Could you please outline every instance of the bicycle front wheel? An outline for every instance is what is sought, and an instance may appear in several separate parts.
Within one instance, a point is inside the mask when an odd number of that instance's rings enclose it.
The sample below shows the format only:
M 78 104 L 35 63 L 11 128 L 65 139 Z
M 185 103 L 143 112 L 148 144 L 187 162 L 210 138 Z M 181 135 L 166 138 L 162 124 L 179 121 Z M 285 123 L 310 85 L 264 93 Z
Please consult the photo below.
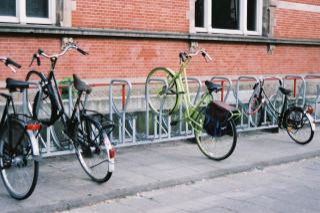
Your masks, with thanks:
M 177 105 L 178 101 L 178 94 L 177 89 L 178 91 L 177 85 L 172 72 L 166 68 L 159 67 L 161 68 L 156 68 L 151 71 L 148 75 L 146 81 L 146 87 L 145 89 L 148 96 L 148 103 L 152 111 L 159 115 L 160 111 L 161 111 L 163 115 L 170 115 L 175 109 Z
M 296 143 L 304 145 L 305 144 L 309 143 L 312 139 L 314 135 L 314 132 L 312 128 L 310 119 L 308 117 L 301 107 L 295 107 L 293 108 L 289 108 L 284 117 L 284 125 L 289 135 Z
M 233 152 L 236 146 L 237 140 L 237 136 L 236 127 L 234 121 L 231 119 L 228 120 L 226 125 L 227 129 L 227 130 L 226 134 L 217 136 L 212 136 L 207 134 L 203 129 L 203 125 L 205 118 L 205 109 L 203 109 L 198 115 L 196 121 L 197 123 L 201 125 L 201 126 L 195 128 L 195 136 L 198 146 L 202 153 L 210 159 L 218 161 L 223 160 L 229 157 Z
M 102 128 L 98 123 L 93 121 L 89 119 L 82 119 L 80 126 L 77 133 L 77 141 L 75 145 L 77 157 L 82 167 L 86 173 L 90 178 L 96 182 L 101 183 L 105 182 L 109 180 L 112 174 L 114 167 L 114 160 L 110 153 L 111 144 L 108 140 L 108 137 L 105 133 Z
M 42 73 L 33 70 L 29 72 L 28 73 L 26 77 L 26 81 L 29 81 L 38 83 L 41 85 L 45 85 L 43 86 L 42 87 L 43 93 L 41 97 L 40 98 L 40 94 L 38 91 L 34 96 L 34 98 L 33 103 L 29 103 L 29 109 L 34 119 L 39 121 L 43 124 L 49 126 L 53 124 L 53 116 L 55 116 L 57 103 L 52 94 L 54 92 L 50 84 L 46 84 L 47 80 L 47 79 Z
M 252 96 L 249 101 L 248 106 L 248 112 L 247 112 L 249 116 L 250 121 L 250 125 L 254 127 L 260 126 L 262 122 L 263 118 L 263 114 L 262 105 L 261 99 L 258 98 L 254 96 Z
M 3 180 L 5 186 L 10 195 L 14 198 L 20 200 L 28 198 L 34 190 L 37 182 L 39 169 L 39 163 L 33 157 L 31 140 L 29 136 L 25 131 L 23 126 L 16 121 L 12 120 L 9 128 L 7 123 L 4 127 L 4 129 L 1 135 L 0 144 L 0 160 L 1 176 Z

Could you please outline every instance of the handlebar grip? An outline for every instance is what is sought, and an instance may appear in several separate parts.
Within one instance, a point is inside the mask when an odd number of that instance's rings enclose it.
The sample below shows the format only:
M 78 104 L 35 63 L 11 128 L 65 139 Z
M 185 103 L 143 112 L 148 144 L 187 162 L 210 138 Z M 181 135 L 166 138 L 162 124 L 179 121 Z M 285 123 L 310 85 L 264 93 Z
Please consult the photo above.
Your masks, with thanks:
M 253 90 L 255 90 L 259 83 L 257 82 L 256 82 L 253 87 Z
M 18 68 L 21 68 L 21 65 L 16 62 L 10 58 L 7 58 L 5 64 L 6 66 L 11 65 L 12 65 Z
M 187 54 L 184 52 L 180 52 L 179 55 L 180 60 L 183 62 L 185 62 L 187 59 Z
M 207 52 L 203 51 L 202 53 L 201 51 L 202 56 L 205 58 L 206 62 L 212 61 L 212 59 Z
M 36 52 L 33 56 L 30 64 L 29 67 L 31 67 L 35 59 L 37 60 L 37 65 L 40 66 L 41 64 L 40 58 L 38 54 Z
M 38 54 L 42 54 L 44 52 L 43 49 L 39 48 L 38 50 Z
M 82 48 L 77 47 L 77 51 L 84 55 L 89 55 L 89 53 L 81 49 Z

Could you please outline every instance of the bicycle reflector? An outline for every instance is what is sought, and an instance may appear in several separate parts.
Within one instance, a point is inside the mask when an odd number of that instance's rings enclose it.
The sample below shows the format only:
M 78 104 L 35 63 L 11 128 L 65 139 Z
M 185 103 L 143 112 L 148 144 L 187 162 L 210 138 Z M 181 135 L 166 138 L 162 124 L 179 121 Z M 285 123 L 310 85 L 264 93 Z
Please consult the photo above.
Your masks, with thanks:
M 314 110 L 313 110 L 312 106 L 308 105 L 310 106 L 307 106 L 306 113 L 311 114 L 312 114 Z
M 37 131 L 35 130 L 40 130 L 41 128 L 41 124 L 39 123 L 30 123 L 26 125 L 26 130 Z
M 115 158 L 116 152 L 115 148 L 111 148 L 109 151 L 109 155 L 110 159 L 111 159 Z

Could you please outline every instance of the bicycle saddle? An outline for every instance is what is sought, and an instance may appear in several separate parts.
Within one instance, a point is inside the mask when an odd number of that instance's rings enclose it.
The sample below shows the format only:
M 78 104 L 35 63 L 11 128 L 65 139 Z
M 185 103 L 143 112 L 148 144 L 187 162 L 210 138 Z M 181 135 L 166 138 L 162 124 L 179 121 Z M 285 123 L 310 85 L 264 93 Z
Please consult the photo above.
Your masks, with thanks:
M 292 91 L 283 87 L 279 87 L 280 92 L 285 95 L 289 95 Z
M 212 93 L 214 91 L 216 93 L 222 90 L 222 87 L 218 84 L 216 84 L 210 81 L 206 80 L 205 83 L 206 86 L 209 92 Z
M 74 84 L 75 89 L 79 91 L 80 92 L 86 92 L 87 94 L 91 93 L 92 89 L 88 84 L 83 81 L 75 74 L 73 74 Z
M 18 90 L 16 89 L 20 89 L 21 92 L 24 88 L 25 89 L 29 88 L 29 83 L 25 81 L 23 81 L 15 80 L 11 78 L 7 78 L 6 81 L 6 87 L 10 92 L 14 92 Z

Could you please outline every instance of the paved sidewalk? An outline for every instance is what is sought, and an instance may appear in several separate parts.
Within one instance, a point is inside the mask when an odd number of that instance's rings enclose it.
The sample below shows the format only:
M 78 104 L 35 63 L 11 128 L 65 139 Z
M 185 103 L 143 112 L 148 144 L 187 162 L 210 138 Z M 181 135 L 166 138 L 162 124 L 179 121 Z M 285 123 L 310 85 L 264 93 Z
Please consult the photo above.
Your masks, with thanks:
M 66 210 L 72 208 L 80 206 L 93 204 L 97 202 L 113 198 L 117 198 L 135 194 L 138 192 L 177 185 L 200 180 L 214 178 L 228 174 L 251 170 L 257 167 L 262 167 L 284 163 L 313 157 L 320 156 L 320 145 L 319 141 L 320 131 L 315 134 L 313 141 L 309 144 L 305 146 L 298 145 L 290 139 L 288 135 L 284 132 L 277 134 L 263 132 L 259 132 L 255 134 L 243 134 L 239 136 L 237 146 L 233 155 L 224 161 L 218 162 L 207 159 L 200 151 L 195 144 L 187 141 L 166 143 L 118 149 L 116 171 L 108 182 L 100 185 L 91 181 L 82 170 L 75 156 L 46 159 L 40 164 L 40 174 L 37 187 L 31 197 L 23 201 L 17 201 L 10 198 L 2 183 L 0 183 L 0 206 L 1 212 L 45 212 Z

